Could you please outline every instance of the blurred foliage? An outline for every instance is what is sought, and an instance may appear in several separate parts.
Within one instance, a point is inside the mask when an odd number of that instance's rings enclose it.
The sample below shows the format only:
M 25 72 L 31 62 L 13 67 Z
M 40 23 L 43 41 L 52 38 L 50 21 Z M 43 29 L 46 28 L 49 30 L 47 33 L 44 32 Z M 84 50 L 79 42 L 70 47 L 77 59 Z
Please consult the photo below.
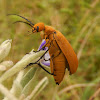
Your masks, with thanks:
M 72 0 L 15 0 L 17 1 L 11 0 L 0 0 L 0 43 L 5 40 L 8 39 L 13 39 L 12 48 L 12 49 L 8 58 L 6 58 L 14 61 L 15 63 L 22 58 L 22 56 L 30 51 L 30 50 L 34 48 L 36 50 L 41 42 L 41 38 L 39 33 L 30 35 L 27 34 L 31 33 L 31 29 L 30 27 L 26 25 L 21 23 L 13 24 L 12 23 L 18 20 L 24 20 L 20 18 L 15 16 L 5 16 L 8 14 L 18 14 L 23 16 L 34 22 L 32 23 L 43 22 L 47 25 L 53 26 L 56 29 L 62 32 L 67 39 L 71 44 L 77 54 L 80 50 L 80 48 L 85 39 L 88 32 L 91 31 L 90 34 L 89 38 L 88 38 L 84 47 L 82 50 L 81 56 L 79 60 L 79 67 L 77 71 L 74 75 L 70 76 L 68 76 L 67 71 L 63 81 L 59 87 L 55 84 L 53 77 L 41 70 L 41 75 L 40 75 L 38 80 L 42 79 L 44 76 L 48 76 L 49 80 L 49 84 L 46 89 L 42 91 L 38 97 L 37 100 L 88 100 L 91 95 L 100 87 L 99 82 L 98 82 L 96 87 L 84 88 L 73 89 L 73 90 L 66 93 L 65 91 L 60 97 L 57 93 L 57 92 L 68 86 L 73 84 L 84 83 L 92 83 L 92 82 L 100 77 L 100 71 L 99 69 L 100 65 L 99 60 L 100 62 L 100 38 L 99 40 L 100 34 L 100 21 L 99 23 L 100 18 L 99 17 L 96 21 L 95 19 L 100 16 L 100 4 L 99 0 L 76 0 L 78 1 Z M 99 100 L 100 96 L 99 94 L 99 96 L 94 100 Z M 95 24 L 96 22 L 96 25 L 92 28 L 91 28 L 93 24 Z M 88 27 L 85 29 L 86 25 Z M 6 83 L 7 87 L 11 87 L 7 85 Z M 7 80 L 10 81 L 12 80 Z

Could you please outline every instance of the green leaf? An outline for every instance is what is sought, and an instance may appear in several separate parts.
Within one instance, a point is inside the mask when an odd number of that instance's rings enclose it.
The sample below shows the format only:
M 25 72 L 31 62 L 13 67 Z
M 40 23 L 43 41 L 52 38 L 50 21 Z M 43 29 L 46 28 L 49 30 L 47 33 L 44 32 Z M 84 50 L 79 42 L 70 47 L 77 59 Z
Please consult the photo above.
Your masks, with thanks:
M 37 69 L 37 66 L 33 65 L 35 66 L 33 67 L 26 73 L 21 81 L 21 83 L 22 87 L 26 87 L 25 86 L 34 76 Z
M 39 74 L 38 75 L 39 71 L 39 67 L 35 72 L 31 80 L 27 83 L 23 89 L 21 94 L 24 94 L 26 96 L 31 93 L 34 88 L 35 88 L 36 84 L 36 79 Z M 33 69 L 32 68 L 32 70 L 33 70 Z
M 45 88 L 48 83 L 48 78 L 46 77 L 42 79 L 37 85 L 29 96 L 27 96 L 25 100 L 30 100 L 30 99 L 34 100 L 37 95 Z

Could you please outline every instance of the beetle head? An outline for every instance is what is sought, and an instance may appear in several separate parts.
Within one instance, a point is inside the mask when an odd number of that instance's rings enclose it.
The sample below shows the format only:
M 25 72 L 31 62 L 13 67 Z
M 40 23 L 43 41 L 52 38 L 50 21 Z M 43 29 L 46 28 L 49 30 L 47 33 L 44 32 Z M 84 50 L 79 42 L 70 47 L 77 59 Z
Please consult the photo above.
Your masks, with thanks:
M 32 29 L 32 32 L 35 33 L 35 32 L 39 32 L 45 29 L 44 23 L 38 23 L 34 25 Z

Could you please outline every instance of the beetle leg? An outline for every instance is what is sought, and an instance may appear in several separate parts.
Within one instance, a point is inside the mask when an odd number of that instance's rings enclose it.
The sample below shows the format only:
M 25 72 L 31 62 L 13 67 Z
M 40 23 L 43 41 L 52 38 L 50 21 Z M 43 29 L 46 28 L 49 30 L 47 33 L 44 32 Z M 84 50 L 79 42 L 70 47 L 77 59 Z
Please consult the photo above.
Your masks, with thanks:
M 48 73 L 55 76 L 54 73 L 51 73 L 47 71 L 44 67 L 41 67 L 43 66 L 39 64 L 41 63 L 37 63 L 38 61 L 43 58 L 43 57 L 49 50 L 51 46 L 51 44 L 48 49 L 47 51 L 46 49 L 46 52 L 40 57 L 41 58 L 34 63 L 29 63 L 24 69 L 32 65 L 37 64 L 44 70 Z M 50 45 L 52 42 L 51 40 Z
M 53 35 L 53 40 L 51 42 L 50 40 L 44 45 L 43 46 L 40 50 L 36 51 L 32 51 L 34 52 L 38 52 L 45 48 L 47 44 L 52 42 L 52 44 L 55 39 L 54 34 Z M 48 36 L 49 38 L 50 33 Z
M 52 75 L 54 75 L 54 73 L 51 73 L 44 68 L 40 63 L 38 63 L 39 67 L 40 67 L 49 74 Z
M 48 50 L 46 50 L 46 52 L 41 56 L 39 60 L 35 61 L 37 62 L 43 58 L 43 57 L 49 50 L 51 46 L 48 48 Z
M 53 59 L 58 56 L 60 55 L 61 51 L 60 49 L 59 51 L 58 51 L 54 54 L 52 54 L 51 58 L 52 56 L 52 60 Z
M 50 61 L 50 58 L 47 60 L 44 58 L 43 59 L 44 61 Z
M 35 63 L 36 63 L 42 59 L 43 57 L 49 50 L 51 46 L 51 44 L 48 49 L 47 51 L 46 49 L 46 51 Z M 28 64 L 25 68 L 27 68 L 29 66 L 35 64 L 33 63 Z
M 32 65 L 37 64 L 38 61 L 42 59 L 43 56 L 47 53 L 49 49 L 38 59 L 35 63 L 30 63 L 24 68 L 26 68 Z
M 51 43 L 54 41 L 51 41 L 50 43 L 50 47 L 49 45 L 48 50 L 46 50 L 46 52 L 41 56 L 39 60 L 35 61 L 37 62 L 41 59 L 42 59 L 44 55 L 48 52 L 51 47 Z
M 45 61 L 49 61 L 50 59 L 54 59 L 56 57 L 60 55 L 61 51 L 62 50 L 58 50 L 55 54 L 52 54 L 51 58 L 50 58 L 47 60 L 44 58 Z M 52 42 L 52 44 L 53 44 L 53 43 Z
M 43 47 L 37 51 L 32 50 L 34 51 L 32 52 L 36 52 L 35 53 L 40 51 L 46 47 L 46 46 L 50 41 L 50 40 L 44 45 L 43 46 Z
M 38 63 L 34 62 L 36 63 L 31 63 L 24 68 L 24 69 L 34 64 L 40 65 L 38 66 L 40 67 L 49 74 L 52 75 L 54 75 L 54 73 L 51 73 L 47 70 L 39 63 Z

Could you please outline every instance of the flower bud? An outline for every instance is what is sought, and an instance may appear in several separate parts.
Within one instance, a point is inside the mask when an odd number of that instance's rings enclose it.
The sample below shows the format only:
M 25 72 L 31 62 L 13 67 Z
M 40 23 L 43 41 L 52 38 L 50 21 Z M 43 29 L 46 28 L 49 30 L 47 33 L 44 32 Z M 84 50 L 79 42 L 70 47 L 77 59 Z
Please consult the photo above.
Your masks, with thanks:
M 0 65 L 0 71 L 5 71 L 6 69 L 7 68 L 3 65 Z
M 43 67 L 50 68 L 50 56 L 48 51 L 40 61 L 40 63 Z M 45 39 L 43 39 L 41 44 L 40 45 L 38 50 L 40 50 L 40 49 L 44 51 L 48 50 L 48 47 L 45 47 L 43 50 L 42 48 L 46 43 Z
M 13 66 L 13 62 L 11 61 L 2 61 L 4 62 L 0 63 L 0 65 L 2 65 L 6 67 L 6 69 L 8 69 L 12 67 Z
M 4 41 L 0 46 L 0 63 L 3 59 L 4 61 L 4 59 L 9 53 L 11 48 L 11 44 L 12 40 L 9 39 L 9 40 Z

